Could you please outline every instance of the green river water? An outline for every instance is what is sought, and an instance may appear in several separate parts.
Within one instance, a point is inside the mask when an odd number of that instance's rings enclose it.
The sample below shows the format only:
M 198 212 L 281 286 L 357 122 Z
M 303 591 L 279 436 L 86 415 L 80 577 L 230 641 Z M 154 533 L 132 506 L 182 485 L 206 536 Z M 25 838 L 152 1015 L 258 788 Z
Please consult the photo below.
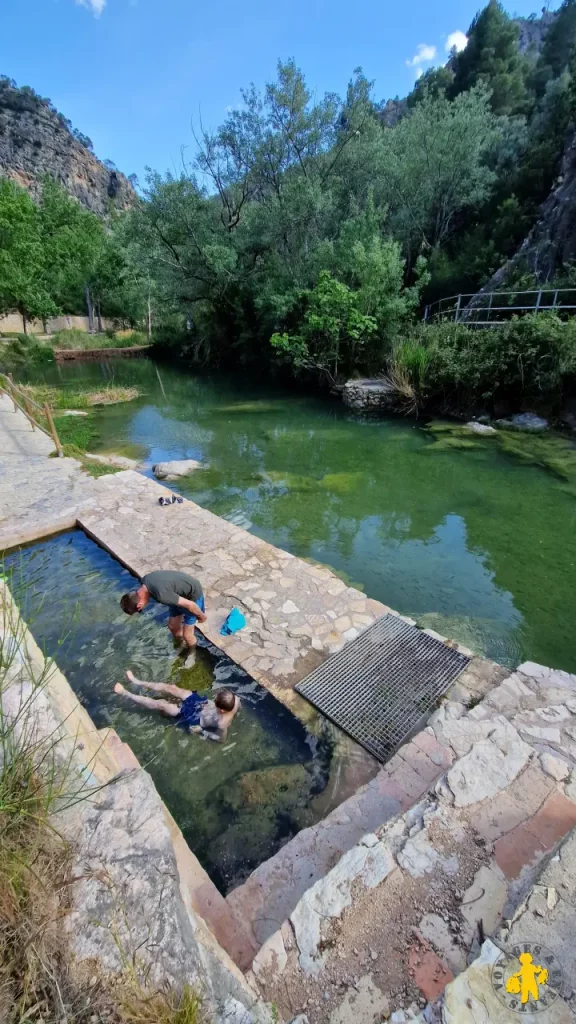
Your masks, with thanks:
M 118 384 L 138 384 L 144 394 L 137 402 L 107 408 L 98 414 L 102 451 L 122 451 L 150 462 L 189 457 L 207 461 L 208 466 L 174 487 L 198 503 L 294 554 L 329 564 L 364 589 L 367 594 L 508 666 L 529 659 L 576 672 L 576 570 L 576 499 L 558 478 L 537 467 L 524 465 L 495 450 L 434 452 L 430 433 L 406 419 L 364 421 L 348 413 L 338 401 L 282 392 L 256 385 L 247 379 L 199 376 L 137 358 L 100 364 L 80 363 L 49 369 L 42 377 L 74 386 L 112 380 Z
M 200 459 L 208 466 L 173 487 L 194 501 L 296 555 L 326 563 L 372 597 L 510 667 L 528 659 L 576 672 L 575 588 L 576 538 L 576 496 L 563 481 L 539 467 L 525 465 L 492 446 L 476 450 L 443 449 L 425 427 L 400 418 L 366 422 L 348 413 L 338 401 L 273 390 L 243 378 L 195 375 L 145 359 L 54 366 L 35 372 L 34 379 L 74 387 L 137 384 L 143 394 L 137 401 L 97 411 L 100 450 L 128 454 L 147 463 L 180 458 Z M 319 724 L 314 737 L 289 712 L 214 649 L 200 650 L 195 668 L 183 670 L 165 626 L 165 611 L 156 607 L 130 620 L 119 611 L 118 598 L 131 584 L 128 572 L 77 530 L 7 555 L 15 594 L 38 641 L 58 663 L 99 727 L 111 723 L 148 769 L 191 846 L 223 892 L 229 890 L 301 828 L 314 823 L 347 795 L 341 781 L 365 770 L 331 727 Z M 128 666 L 142 679 L 170 680 L 207 693 L 214 682 L 233 686 L 242 698 L 242 712 L 234 722 L 225 747 L 202 743 L 161 717 L 123 703 L 111 690 Z M 170 508 L 158 507 L 158 520 L 170 528 Z

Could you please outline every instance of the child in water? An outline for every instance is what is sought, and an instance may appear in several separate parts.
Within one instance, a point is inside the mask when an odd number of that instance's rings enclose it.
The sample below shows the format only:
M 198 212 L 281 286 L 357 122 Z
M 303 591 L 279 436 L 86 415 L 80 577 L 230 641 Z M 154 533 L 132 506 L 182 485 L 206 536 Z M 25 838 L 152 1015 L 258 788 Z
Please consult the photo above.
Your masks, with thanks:
M 178 723 L 182 724 L 191 732 L 199 735 L 204 739 L 220 742 L 224 742 L 230 725 L 240 706 L 239 698 L 229 689 L 221 688 L 217 690 L 213 701 L 201 697 L 195 692 L 185 690 L 173 684 L 148 682 L 137 680 L 132 672 L 128 670 L 127 675 L 128 681 L 134 685 L 176 698 L 177 704 L 161 699 L 146 697 L 131 693 L 119 682 L 114 687 L 115 692 L 136 703 L 151 710 L 155 710 L 175 719 Z

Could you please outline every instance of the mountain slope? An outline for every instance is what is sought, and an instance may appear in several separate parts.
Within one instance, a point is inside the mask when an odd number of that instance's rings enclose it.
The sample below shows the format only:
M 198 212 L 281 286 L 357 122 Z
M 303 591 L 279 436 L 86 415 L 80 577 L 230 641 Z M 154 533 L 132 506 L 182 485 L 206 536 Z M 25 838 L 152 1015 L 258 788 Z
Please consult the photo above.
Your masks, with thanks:
M 84 206 L 102 217 L 114 209 L 125 210 L 136 200 L 136 194 L 128 179 L 114 168 L 105 166 L 92 152 L 90 139 L 73 129 L 69 121 L 59 114 L 49 100 L 44 99 L 28 87 L 18 88 L 12 80 L 0 76 L 0 175 L 7 176 L 34 194 L 43 177 L 48 175 L 57 181 Z

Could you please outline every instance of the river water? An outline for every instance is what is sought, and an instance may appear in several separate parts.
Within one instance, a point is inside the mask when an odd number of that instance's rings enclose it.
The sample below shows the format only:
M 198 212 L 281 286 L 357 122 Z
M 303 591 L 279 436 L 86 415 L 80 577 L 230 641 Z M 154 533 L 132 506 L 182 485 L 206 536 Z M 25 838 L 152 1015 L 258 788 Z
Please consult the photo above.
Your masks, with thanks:
M 152 463 L 171 458 L 196 458 L 208 465 L 175 487 L 196 502 L 294 554 L 329 564 L 369 595 L 508 666 L 529 659 L 576 672 L 575 588 L 576 548 L 576 500 L 553 475 L 494 450 L 433 452 L 431 434 L 408 419 L 363 420 L 347 412 L 337 400 L 305 396 L 255 384 L 248 378 L 197 375 L 147 360 L 131 359 L 98 364 L 80 363 L 40 371 L 43 379 L 68 385 L 137 384 L 144 394 L 137 402 L 110 407 L 97 414 L 101 450 L 121 451 Z

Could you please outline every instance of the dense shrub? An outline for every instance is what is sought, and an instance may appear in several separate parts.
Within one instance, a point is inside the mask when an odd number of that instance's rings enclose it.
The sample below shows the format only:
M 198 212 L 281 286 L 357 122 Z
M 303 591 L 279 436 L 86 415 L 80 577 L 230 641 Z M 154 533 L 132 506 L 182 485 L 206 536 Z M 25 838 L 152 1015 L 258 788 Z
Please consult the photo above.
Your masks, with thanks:
M 411 393 L 413 406 L 466 406 L 480 401 L 491 407 L 502 398 L 519 407 L 528 402 L 555 405 L 572 385 L 576 376 L 576 320 L 563 321 L 553 314 L 541 313 L 512 320 L 500 326 L 487 329 L 478 329 L 459 323 L 444 323 L 419 327 L 414 334 L 401 342 L 395 349 L 388 368 L 389 374 L 398 391 L 408 399 Z

